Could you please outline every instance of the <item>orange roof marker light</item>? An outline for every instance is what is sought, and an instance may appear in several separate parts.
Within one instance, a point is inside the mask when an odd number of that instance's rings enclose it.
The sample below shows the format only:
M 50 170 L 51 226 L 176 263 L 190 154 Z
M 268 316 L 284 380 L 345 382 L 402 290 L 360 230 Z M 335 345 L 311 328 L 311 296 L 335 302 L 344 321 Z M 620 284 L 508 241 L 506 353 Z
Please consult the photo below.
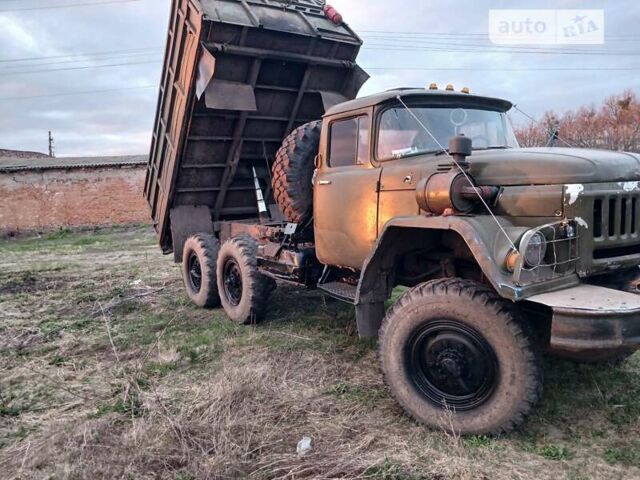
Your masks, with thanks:
M 431 83 L 429 87 L 429 90 L 437 90 L 438 88 L 438 87 L 437 83 Z
M 454 91 L 454 86 L 452 84 L 448 84 L 446 87 L 446 91 Z
M 463 87 L 461 90 L 461 92 L 465 94 L 469 94 L 470 92 L 470 91 L 469 87 Z

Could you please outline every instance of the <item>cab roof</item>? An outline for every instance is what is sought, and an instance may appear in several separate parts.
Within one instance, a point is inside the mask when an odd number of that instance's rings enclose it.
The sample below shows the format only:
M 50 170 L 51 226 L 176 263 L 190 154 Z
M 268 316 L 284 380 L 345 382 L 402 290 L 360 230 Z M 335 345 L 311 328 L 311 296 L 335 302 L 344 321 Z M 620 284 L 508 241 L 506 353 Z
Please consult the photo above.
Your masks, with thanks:
M 506 112 L 512 108 L 513 104 L 506 100 L 463 93 L 454 91 L 419 88 L 398 88 L 338 104 L 326 111 L 325 116 L 331 116 L 348 112 L 381 104 L 395 99 L 399 96 L 406 102 L 412 102 L 421 97 L 428 102 L 432 100 L 440 104 L 453 103 L 467 105 L 470 107 L 485 108 L 502 112 Z

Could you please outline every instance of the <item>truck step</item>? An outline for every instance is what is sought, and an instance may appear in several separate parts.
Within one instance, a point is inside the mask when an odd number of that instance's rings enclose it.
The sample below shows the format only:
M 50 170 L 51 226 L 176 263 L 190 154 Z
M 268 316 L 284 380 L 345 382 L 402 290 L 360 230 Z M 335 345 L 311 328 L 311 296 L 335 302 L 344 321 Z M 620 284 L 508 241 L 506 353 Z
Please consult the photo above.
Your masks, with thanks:
M 356 296 L 357 286 L 349 284 L 340 282 L 329 282 L 322 284 L 318 285 L 318 288 L 326 293 L 332 297 L 345 302 L 353 304 L 355 300 Z

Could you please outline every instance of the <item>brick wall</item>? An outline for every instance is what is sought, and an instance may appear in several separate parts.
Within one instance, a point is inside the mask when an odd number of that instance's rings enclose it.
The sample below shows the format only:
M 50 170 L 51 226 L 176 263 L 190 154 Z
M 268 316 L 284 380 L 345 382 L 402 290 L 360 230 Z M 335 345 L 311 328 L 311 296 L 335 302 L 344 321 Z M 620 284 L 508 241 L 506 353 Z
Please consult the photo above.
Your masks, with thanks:
M 57 229 L 64 227 L 97 226 L 120 224 L 150 223 L 149 207 L 143 197 L 145 166 L 138 166 L 56 169 L 33 171 L 21 171 L 0 173 L 0 232 L 5 234 L 24 231 Z

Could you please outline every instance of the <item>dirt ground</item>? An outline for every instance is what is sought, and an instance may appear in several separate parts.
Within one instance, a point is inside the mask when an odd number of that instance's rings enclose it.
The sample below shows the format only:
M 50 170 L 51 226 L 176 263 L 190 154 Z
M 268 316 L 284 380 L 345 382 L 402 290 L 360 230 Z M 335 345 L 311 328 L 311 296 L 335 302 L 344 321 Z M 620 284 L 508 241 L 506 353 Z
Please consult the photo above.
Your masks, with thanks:
M 161 479 L 180 480 L 242 478 L 269 479 L 320 478 L 403 479 L 605 479 L 640 478 L 640 354 L 618 367 L 595 367 L 554 360 L 545 360 L 545 399 L 519 432 L 500 438 L 475 437 L 461 438 L 446 430 L 430 431 L 406 418 L 387 393 L 379 374 L 374 343 L 357 340 L 352 309 L 314 292 L 281 286 L 275 293 L 267 320 L 256 327 L 235 326 L 220 310 L 206 311 L 191 306 L 183 294 L 178 268 L 158 251 L 152 231 L 143 227 L 78 233 L 65 231 L 41 238 L 0 241 L 0 476 L 4 479 Z M 299 458 L 295 447 L 304 435 L 313 438 L 313 452 Z

